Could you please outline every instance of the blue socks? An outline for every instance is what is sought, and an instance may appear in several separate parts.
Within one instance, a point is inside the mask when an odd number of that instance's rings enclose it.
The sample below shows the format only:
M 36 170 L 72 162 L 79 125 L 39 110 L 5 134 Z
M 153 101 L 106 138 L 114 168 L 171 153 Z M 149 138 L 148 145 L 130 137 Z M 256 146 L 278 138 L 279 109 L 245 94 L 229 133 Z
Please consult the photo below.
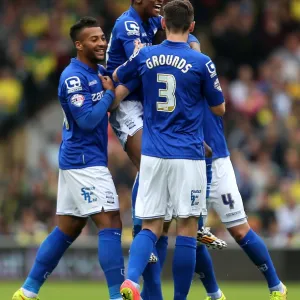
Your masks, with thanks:
M 143 290 L 141 294 L 142 299 L 145 300 L 163 300 L 162 290 L 161 285 L 161 281 L 160 277 L 162 268 L 159 262 L 159 261 L 156 263 L 148 263 L 143 273 L 144 284 L 143 285 Z M 153 248 L 153 252 L 156 256 L 157 254 L 156 247 Z
M 57 226 L 48 236 L 40 246 L 36 256 L 35 262 L 22 288 L 33 293 L 38 294 L 41 287 L 48 277 L 52 272 L 58 264 L 63 255 L 70 245 L 73 243 L 74 239 L 64 234 Z
M 205 245 L 199 245 L 197 246 L 196 257 L 196 263 L 195 272 L 200 275 L 200 278 L 206 290 L 208 296 L 212 297 L 217 299 L 221 297 L 221 292 L 217 283 L 214 271 L 211 257 L 208 250 Z
M 159 261 L 161 268 L 162 269 L 164 265 L 167 254 L 168 242 L 168 236 L 161 236 L 158 240 L 156 244 L 156 248 Z
M 110 299 L 121 299 L 120 291 L 120 287 L 124 280 L 124 260 L 122 252 L 121 241 L 121 229 L 105 229 L 100 231 L 99 232 L 99 241 L 98 252 L 99 262 L 104 272 L 106 279 L 109 291 Z
M 265 277 L 268 283 L 270 290 L 273 290 L 274 286 L 279 291 L 281 283 L 277 275 L 272 261 L 267 248 L 263 240 L 262 240 L 251 228 L 244 238 L 238 242 L 241 247 L 252 261 L 259 269 Z
M 192 282 L 193 276 L 195 270 L 196 258 L 196 238 L 181 236 L 177 236 L 176 241 L 174 254 L 173 261 L 173 268 L 174 290 L 174 300 L 186 300 Z
M 134 239 L 131 245 L 130 250 L 129 260 L 128 267 L 128 279 L 138 284 L 139 283 L 139 279 L 146 267 L 151 254 L 154 250 L 157 239 L 156 235 L 152 231 L 144 229 L 144 230 L 140 231 Z
M 161 278 L 160 280 L 161 273 L 165 260 L 167 254 L 168 240 L 168 236 L 161 236 L 157 242 L 153 252 L 158 258 L 158 262 L 154 264 L 148 264 L 143 274 L 144 282 L 143 286 L 143 290 L 141 296 L 143 300 L 158 300 L 163 299 L 161 287 Z

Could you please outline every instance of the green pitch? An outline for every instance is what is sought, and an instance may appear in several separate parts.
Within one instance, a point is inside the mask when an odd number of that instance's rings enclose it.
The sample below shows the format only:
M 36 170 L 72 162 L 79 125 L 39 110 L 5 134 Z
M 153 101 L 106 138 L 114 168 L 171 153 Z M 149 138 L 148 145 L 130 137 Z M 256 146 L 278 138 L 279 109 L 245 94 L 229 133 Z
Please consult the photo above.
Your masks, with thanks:
M 48 281 L 43 288 L 40 294 L 41 300 L 105 300 L 109 299 L 105 285 L 103 283 L 77 282 L 60 282 L 62 283 Z M 225 294 L 228 300 L 268 300 L 269 298 L 268 292 L 264 284 L 242 283 L 222 283 L 221 287 Z M 0 300 L 11 300 L 12 294 L 20 287 L 20 283 L 16 282 L 0 282 Z M 195 281 L 193 284 L 188 300 L 205 300 L 205 294 L 200 283 Z M 288 300 L 300 300 L 300 283 L 287 283 L 288 291 L 289 291 Z M 168 282 L 163 283 L 164 298 L 167 300 L 172 300 L 173 288 L 172 283 Z

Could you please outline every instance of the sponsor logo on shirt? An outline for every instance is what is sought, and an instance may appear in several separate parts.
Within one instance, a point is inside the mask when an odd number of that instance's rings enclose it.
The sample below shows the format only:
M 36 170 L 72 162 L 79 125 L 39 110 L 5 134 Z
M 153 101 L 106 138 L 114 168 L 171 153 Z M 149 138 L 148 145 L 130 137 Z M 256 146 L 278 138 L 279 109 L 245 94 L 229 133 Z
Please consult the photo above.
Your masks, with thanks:
M 83 105 L 85 98 L 83 95 L 79 94 L 76 94 L 72 96 L 71 99 L 71 104 L 77 107 L 81 107 Z
M 66 79 L 65 82 L 67 89 L 67 93 L 69 94 L 77 91 L 81 91 L 82 89 L 81 81 L 80 81 L 79 77 L 75 76 L 73 76 Z
M 134 21 L 126 21 L 125 24 L 125 28 L 127 32 L 127 35 L 130 36 L 135 35 L 140 36 L 140 29 L 138 23 Z
M 98 83 L 97 80 L 94 80 L 88 83 L 89 86 L 96 85 Z

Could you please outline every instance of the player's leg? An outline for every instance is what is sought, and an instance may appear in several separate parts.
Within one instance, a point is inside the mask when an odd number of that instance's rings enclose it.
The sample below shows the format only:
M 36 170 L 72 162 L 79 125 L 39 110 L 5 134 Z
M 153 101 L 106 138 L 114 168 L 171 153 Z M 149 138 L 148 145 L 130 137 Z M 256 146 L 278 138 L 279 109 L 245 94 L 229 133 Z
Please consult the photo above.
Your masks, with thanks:
M 204 226 L 206 222 L 207 216 L 207 207 L 202 212 L 202 213 L 199 219 L 198 224 L 197 240 L 198 242 L 196 256 L 196 266 L 195 271 L 200 277 L 200 279 L 207 293 L 209 299 L 215 300 L 216 299 L 225 299 L 217 283 L 213 266 L 212 260 L 207 248 L 213 245 L 218 245 L 217 238 L 212 238 L 213 235 L 206 231 Z M 213 184 L 213 189 L 211 192 L 212 180 L 212 159 L 206 159 L 206 172 L 207 178 L 206 201 L 206 205 L 209 201 L 210 193 L 215 191 L 215 184 Z M 202 243 L 199 243 L 199 234 L 201 237 Z
M 173 274 L 174 286 L 174 300 L 182 300 L 186 299 L 189 292 L 193 277 L 196 263 L 196 237 L 198 218 L 194 217 L 190 217 L 186 218 L 177 218 L 177 236 L 176 240 L 174 253 L 172 270 Z
M 196 262 L 195 273 L 197 273 L 202 283 L 205 288 L 208 298 L 212 300 L 222 300 L 226 299 L 224 295 L 220 289 L 218 285 L 213 266 L 213 263 L 207 247 L 203 244 L 197 244 L 196 258 Z M 205 226 L 206 216 L 201 215 L 199 219 L 198 225 L 198 229 Z
M 136 207 L 136 214 L 138 218 L 143 219 L 143 226 L 141 231 L 136 236 L 133 241 L 131 246 L 128 267 L 128 279 L 124 283 L 122 292 L 126 295 L 131 291 L 133 293 L 138 286 L 139 278 L 144 271 L 148 263 L 149 258 L 162 231 L 163 223 L 167 205 L 166 200 L 168 197 L 166 180 L 166 176 L 164 168 L 164 160 L 162 159 L 152 157 L 142 156 L 140 176 L 140 185 L 137 198 Z
M 171 223 L 169 220 L 168 222 L 164 222 L 163 231 L 162 235 L 161 235 L 156 244 L 153 252 L 151 255 L 150 260 L 153 261 L 153 256 L 156 256 L 158 258 L 157 263 L 149 263 L 146 268 L 143 274 L 143 289 L 141 293 L 142 300 L 158 299 L 156 300 L 162 299 L 161 288 L 161 279 L 160 281 L 161 273 L 166 257 L 167 253 L 168 241 L 168 233 L 169 227 Z
M 84 187 L 81 189 L 86 201 L 77 202 L 83 214 L 91 217 L 98 230 L 98 258 L 105 275 L 109 292 L 110 299 L 122 299 L 119 291 L 121 285 L 124 280 L 124 261 L 121 244 L 122 224 L 119 211 L 119 202 L 115 187 L 109 170 L 105 167 L 93 167 L 87 169 L 86 177 L 89 177 L 90 184 L 84 183 Z M 79 192 L 75 190 L 74 193 Z
M 142 129 L 143 127 L 143 108 L 142 104 L 138 101 L 128 101 L 130 100 L 121 102 L 119 106 L 116 110 L 111 113 L 110 120 L 112 127 L 122 146 L 126 152 L 128 156 L 135 166 L 138 172 L 140 168 L 141 152 Z M 135 218 L 135 205 L 139 183 L 139 178 L 138 173 L 132 189 L 132 207 L 133 229 L 133 237 L 141 230 L 142 222 L 140 219 Z M 155 256 L 153 260 L 157 259 Z
M 120 291 L 120 287 L 124 279 L 124 261 L 121 244 L 122 225 L 119 211 L 109 211 L 105 212 L 104 210 L 99 213 L 92 215 L 91 217 L 96 226 L 98 230 L 98 257 L 100 265 L 104 272 L 106 279 L 109 291 L 110 299 L 121 299 Z
M 202 244 L 209 248 L 213 249 L 217 249 L 221 250 L 227 247 L 227 243 L 214 235 L 210 232 L 210 228 L 204 226 L 205 222 L 203 222 L 202 216 L 207 216 L 207 207 L 202 213 L 201 217 L 199 219 L 197 237 L 198 244 Z M 206 165 L 207 185 L 206 198 L 208 201 L 210 192 L 212 181 L 212 158 L 206 158 Z
M 206 206 L 205 193 L 206 195 L 206 172 L 205 161 L 200 161 L 179 159 L 169 160 L 170 164 L 168 176 L 168 187 L 173 206 L 174 215 L 177 217 L 177 235 L 173 260 L 174 293 L 175 293 L 174 299 L 186 299 L 188 294 L 195 270 L 196 260 L 196 235 L 198 227 L 198 219 L 202 211 Z
M 270 255 L 266 245 L 260 236 L 255 233 L 250 227 L 248 223 L 246 222 L 242 224 L 234 222 L 226 226 L 228 230 L 232 236 L 240 246 L 250 259 L 259 269 L 266 279 L 271 294 L 274 299 L 286 299 L 286 288 L 280 280 L 277 274 Z M 277 294 L 280 293 L 281 295 Z
M 60 171 L 59 175 L 58 194 L 58 200 L 57 211 L 59 215 L 58 218 L 58 225 L 48 236 L 39 247 L 34 264 L 30 272 L 21 289 L 13 295 L 13 300 L 32 298 L 36 300 L 40 289 L 48 277 L 53 271 L 58 264 L 64 253 L 73 242 L 80 234 L 88 219 L 79 217 L 80 213 L 73 200 L 69 187 L 71 183 L 65 175 L 65 171 Z
M 214 171 L 218 173 L 219 177 L 219 182 L 218 191 L 213 200 L 212 198 L 213 207 L 218 214 L 230 233 L 243 250 L 262 273 L 266 279 L 271 293 L 273 293 L 274 297 L 282 297 L 273 299 L 285 299 L 286 288 L 281 282 L 277 275 L 271 258 L 267 248 L 263 240 L 252 230 L 248 224 L 241 197 L 237 185 L 233 168 L 229 157 L 216 160 L 213 165 Z

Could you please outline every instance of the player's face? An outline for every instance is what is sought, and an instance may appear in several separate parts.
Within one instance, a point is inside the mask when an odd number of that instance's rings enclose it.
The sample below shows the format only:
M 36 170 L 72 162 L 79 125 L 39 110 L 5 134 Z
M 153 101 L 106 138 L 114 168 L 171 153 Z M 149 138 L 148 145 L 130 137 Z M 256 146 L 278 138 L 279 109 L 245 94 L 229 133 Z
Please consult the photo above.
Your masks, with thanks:
M 156 17 L 160 14 L 163 3 L 163 0 L 143 0 L 142 4 L 143 6 L 145 15 L 149 18 L 152 17 Z
M 104 60 L 107 48 L 107 41 L 103 32 L 101 28 L 99 27 L 93 27 L 91 28 L 86 28 L 82 30 L 81 35 L 81 43 L 83 54 L 86 58 L 92 62 L 98 62 Z

